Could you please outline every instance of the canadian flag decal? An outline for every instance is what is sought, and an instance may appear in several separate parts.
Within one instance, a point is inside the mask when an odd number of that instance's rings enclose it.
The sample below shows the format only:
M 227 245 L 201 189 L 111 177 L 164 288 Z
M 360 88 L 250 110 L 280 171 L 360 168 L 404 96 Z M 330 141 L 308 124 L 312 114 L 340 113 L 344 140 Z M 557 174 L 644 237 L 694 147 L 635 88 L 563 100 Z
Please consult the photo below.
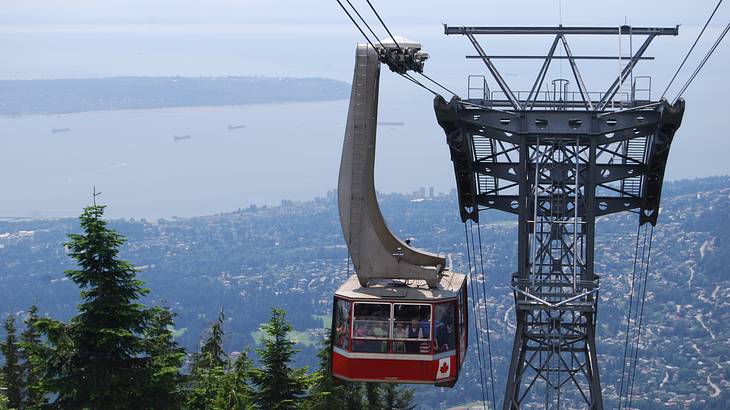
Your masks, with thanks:
M 439 360 L 438 369 L 437 376 L 436 374 L 436 379 L 441 379 L 449 377 L 451 373 L 450 360 L 449 356 L 448 358 L 443 358 Z

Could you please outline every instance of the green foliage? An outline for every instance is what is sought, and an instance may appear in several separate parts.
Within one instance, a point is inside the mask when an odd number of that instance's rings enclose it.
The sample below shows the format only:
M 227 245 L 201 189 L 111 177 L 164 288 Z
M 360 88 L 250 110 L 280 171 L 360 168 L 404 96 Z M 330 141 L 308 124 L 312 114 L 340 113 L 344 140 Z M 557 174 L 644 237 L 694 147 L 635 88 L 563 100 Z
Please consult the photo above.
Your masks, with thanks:
M 251 373 L 252 365 L 246 352 L 242 352 L 235 360 L 229 361 L 227 370 L 221 381 L 215 401 L 214 409 L 236 410 L 252 409 L 252 398 L 253 392 L 248 383 Z
M 70 234 L 67 246 L 70 256 L 77 260 L 79 269 L 65 271 L 66 275 L 81 288 L 82 304 L 78 306 L 79 313 L 67 324 L 51 319 L 39 319 L 35 321 L 38 330 L 47 340 L 45 354 L 46 358 L 41 385 L 42 390 L 53 398 L 52 407 L 61 408 L 125 409 L 149 406 L 151 396 L 156 400 L 175 400 L 175 382 L 181 358 L 170 333 L 166 328 L 172 323 L 172 316 L 159 309 L 146 309 L 136 301 L 148 292 L 136 277 L 136 271 L 129 262 L 117 259 L 120 247 L 125 241 L 124 237 L 106 227 L 106 222 L 102 219 L 104 207 L 95 205 L 84 209 L 80 221 L 84 234 Z
M 224 367 L 228 358 L 228 357 L 223 347 L 223 338 L 224 334 L 223 330 L 223 326 L 225 318 L 224 312 L 221 308 L 217 320 L 211 328 L 210 335 L 203 344 L 200 352 L 196 357 L 194 361 L 194 367 L 199 366 L 205 368 Z
M 0 371 L 0 410 L 8 410 L 8 400 L 4 390 L 5 386 L 3 374 Z
M 242 353 L 234 359 L 230 359 L 223 349 L 223 339 L 224 335 L 223 326 L 225 316 L 221 309 L 217 320 L 211 327 L 208 338 L 202 343 L 200 352 L 194 353 L 191 372 L 189 378 L 187 395 L 185 406 L 190 409 L 215 409 L 238 410 L 248 409 L 252 407 L 252 392 L 248 382 L 250 376 L 252 365 L 246 353 Z
M 178 346 L 174 339 L 172 328 L 174 324 L 174 314 L 167 309 L 155 307 L 148 310 L 149 324 L 144 333 L 146 348 L 145 348 L 151 359 L 149 363 L 151 375 L 150 384 L 145 388 L 146 392 L 145 397 L 150 407 L 157 409 L 179 409 L 182 401 L 179 386 L 182 381 L 180 370 L 185 357 L 184 349 Z
M 383 407 L 383 403 L 379 384 L 369 382 L 365 384 L 365 389 L 367 408 L 370 409 L 380 409 Z
M 411 410 L 417 407 L 413 403 L 413 397 L 414 393 L 413 389 L 407 388 L 401 385 L 392 383 L 365 383 L 365 387 L 367 407 L 371 409 L 404 410 Z
M 288 334 L 292 331 L 292 327 L 285 319 L 285 311 L 274 308 L 272 312 L 272 316 L 268 323 L 263 327 L 268 336 L 264 341 L 264 348 L 256 350 L 263 365 L 263 369 L 253 369 L 252 374 L 253 381 L 257 388 L 254 394 L 254 402 L 258 408 L 275 410 L 282 409 L 294 409 L 303 407 L 305 392 L 312 379 L 306 375 L 306 368 L 291 368 L 290 364 L 296 351 L 293 347 L 294 343 L 288 339 Z
M 373 409 L 412 410 L 416 406 L 412 404 L 414 391 L 396 384 L 359 383 L 340 380 L 336 382 L 331 373 L 331 350 L 332 334 L 329 330 L 318 353 L 319 363 L 319 368 L 313 375 L 313 382 L 306 408 L 315 409 L 327 409 L 338 410 Z
M 200 351 L 194 354 L 192 360 L 192 366 L 190 374 L 190 384 L 186 400 L 186 407 L 192 409 L 210 409 L 214 408 L 219 389 L 225 376 L 225 366 L 228 360 L 228 357 L 223 348 L 223 338 L 224 334 L 223 330 L 224 316 L 223 310 L 221 310 L 216 322 L 211 327 L 209 336 L 203 343 Z
M 363 400 L 363 384 L 343 381 L 336 383 L 331 372 L 331 351 L 332 335 L 331 330 L 327 330 L 327 336 L 322 342 L 322 346 L 317 355 L 319 362 L 319 369 L 312 375 L 313 382 L 309 394 L 309 399 L 307 403 L 307 407 L 313 409 L 354 410 L 358 410 L 364 408 L 365 404 Z
M 44 372 L 46 359 L 49 356 L 47 348 L 43 345 L 41 338 L 41 333 L 37 326 L 39 319 L 37 306 L 33 305 L 29 310 L 28 314 L 25 320 L 25 329 L 21 335 L 20 340 L 20 353 L 24 384 L 24 395 L 23 402 L 25 408 L 34 409 L 39 408 L 46 403 L 41 377 Z
M 6 335 L 5 341 L 0 344 L 0 350 L 5 358 L 5 362 L 2 369 L 4 384 L 4 392 L 7 399 L 7 403 L 10 408 L 20 408 L 22 397 L 22 388 L 23 384 L 20 364 L 19 349 L 16 332 L 15 319 L 14 315 L 9 315 L 4 323 L 4 327 Z
M 416 406 L 413 401 L 414 390 L 397 384 L 386 384 L 382 387 L 384 406 L 384 408 L 390 410 L 413 410 Z

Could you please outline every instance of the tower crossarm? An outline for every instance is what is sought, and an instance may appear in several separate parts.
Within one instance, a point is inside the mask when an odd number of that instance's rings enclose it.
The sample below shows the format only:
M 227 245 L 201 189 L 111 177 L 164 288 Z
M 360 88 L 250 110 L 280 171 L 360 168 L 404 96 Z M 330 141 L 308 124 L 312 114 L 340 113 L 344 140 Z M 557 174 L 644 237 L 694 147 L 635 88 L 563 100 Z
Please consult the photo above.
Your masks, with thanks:
M 504 107 L 515 110 L 526 109 L 583 109 L 587 111 L 596 111 L 630 108 L 642 105 L 643 101 L 635 96 L 634 69 L 640 61 L 654 59 L 644 55 L 653 40 L 661 36 L 676 36 L 679 32 L 679 26 L 671 27 L 636 27 L 625 25 L 614 27 L 571 27 L 567 26 L 547 27 L 530 27 L 444 26 L 444 34 L 449 35 L 461 35 L 467 38 L 477 53 L 465 57 L 482 60 L 491 76 L 498 86 L 500 91 L 493 92 L 482 100 L 471 102 L 492 107 Z M 545 55 L 492 55 L 488 48 L 480 43 L 477 36 L 486 36 L 492 39 L 497 36 L 514 35 L 524 36 L 553 35 L 554 39 L 550 48 Z M 543 63 L 530 91 L 518 91 L 511 88 L 493 61 L 496 59 L 509 60 L 542 59 Z M 618 60 L 619 72 L 605 91 L 589 91 L 578 67 L 577 60 Z M 571 50 L 568 39 L 578 36 L 608 36 L 618 36 L 619 47 L 617 55 L 575 55 Z M 542 89 L 551 61 L 556 60 L 568 60 L 578 91 L 567 90 L 570 80 L 563 78 L 553 81 L 552 89 Z M 631 93 L 625 90 L 626 80 L 630 80 Z M 622 42 L 626 42 L 626 50 L 622 52 Z M 639 45 L 634 49 L 634 37 Z
M 575 185 L 575 177 L 563 163 L 546 164 L 536 175 L 532 166 L 520 168 L 519 146 L 532 146 L 539 142 L 577 144 L 580 154 L 586 158 L 591 150 L 593 157 L 591 179 L 579 183 L 596 194 L 591 212 L 597 216 L 624 211 L 640 212 L 640 223 L 656 224 L 661 194 L 661 187 L 669 151 L 674 134 L 680 126 L 684 109 L 684 101 L 680 100 L 673 106 L 664 100 L 648 104 L 642 108 L 620 111 L 540 111 L 524 110 L 510 113 L 485 107 L 476 107 L 455 98 L 448 102 L 437 96 L 434 102 L 438 122 L 446 132 L 454 166 L 462 221 L 471 220 L 478 221 L 478 209 L 497 209 L 518 215 L 525 204 L 519 199 L 518 184 L 523 178 L 545 184 L 560 172 L 566 174 L 561 183 Z M 574 211 L 567 209 L 536 210 L 539 217 L 548 212 L 554 215 Z M 577 209 L 579 219 L 585 215 L 586 208 L 580 205 Z M 538 194 L 538 199 L 550 194 L 544 192 Z M 570 203 L 574 196 L 568 195 L 565 199 Z
M 454 169 L 461 220 L 479 222 L 479 211 L 494 209 L 514 214 L 518 220 L 517 268 L 510 283 L 515 303 L 516 329 L 502 410 L 533 408 L 535 402 L 543 402 L 544 409 L 577 408 L 603 410 L 603 402 L 595 339 L 599 277 L 594 271 L 596 217 L 626 211 L 639 214 L 639 224 L 657 224 L 662 184 L 672 140 L 683 119 L 684 102 L 651 101 L 651 77 L 632 75 L 637 63 L 650 58 L 644 55 L 652 41 L 661 36 L 678 35 L 678 27 L 444 27 L 445 34 L 466 36 L 478 55 L 484 65 L 499 89 L 492 92 L 484 79 L 484 93 L 474 93 L 478 98 L 435 98 L 434 105 L 437 121 L 444 130 Z M 544 56 L 490 55 L 490 44 L 482 45 L 476 38 L 482 34 L 492 40 L 501 35 L 550 35 L 554 39 Z M 512 89 L 493 60 L 542 58 L 542 64 L 529 92 Z M 576 60 L 618 61 L 618 72 L 604 92 L 589 92 Z M 575 55 L 567 40 L 575 36 L 615 35 L 619 44 L 618 55 Z M 559 78 L 546 82 L 553 59 L 567 59 L 573 79 Z M 633 40 L 642 35 L 638 46 L 634 51 Z M 641 78 L 649 84 L 636 87 Z M 621 44 L 627 40 L 627 55 Z M 623 86 L 630 78 L 630 90 Z M 636 92 L 647 93 L 640 99 Z
M 615 27 L 591 26 L 579 26 L 575 27 L 565 26 L 556 26 L 552 27 L 538 26 L 507 27 L 493 26 L 449 26 L 444 23 L 444 34 L 449 35 L 465 35 L 469 34 L 476 35 L 552 35 L 561 34 L 584 35 L 614 35 L 618 34 L 651 35 L 669 35 L 674 36 L 678 35 L 679 30 L 679 26 L 671 27 L 634 27 L 626 25 Z
M 585 408 L 599 410 L 603 409 L 595 339 L 599 278 L 594 272 L 595 217 L 625 211 L 638 212 L 640 224 L 657 222 L 662 181 L 672 139 L 682 120 L 684 100 L 672 105 L 663 100 L 624 110 L 503 110 L 473 104 L 454 97 L 450 102 L 436 96 L 434 105 L 437 121 L 445 132 L 453 163 L 462 221 L 479 221 L 479 211 L 491 208 L 518 215 L 518 251 L 517 270 L 512 279 L 517 326 L 503 410 L 519 409 L 526 402 L 543 399 L 547 408 L 560 407 L 561 398 L 570 402 L 585 402 Z M 546 394 L 536 393 L 535 380 L 542 380 Z

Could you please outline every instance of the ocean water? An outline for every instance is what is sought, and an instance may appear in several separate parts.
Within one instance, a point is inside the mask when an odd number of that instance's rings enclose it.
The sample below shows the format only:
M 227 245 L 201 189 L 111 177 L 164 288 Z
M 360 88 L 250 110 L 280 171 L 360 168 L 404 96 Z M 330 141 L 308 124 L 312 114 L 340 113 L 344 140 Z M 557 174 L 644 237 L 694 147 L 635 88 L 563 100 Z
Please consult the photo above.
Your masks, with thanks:
M 325 195 L 336 187 L 341 147 L 347 112 L 347 100 L 340 101 L 237 106 L 90 112 L 77 114 L 0 118 L 0 217 L 54 217 L 77 216 L 83 207 L 91 203 L 93 186 L 102 193 L 97 199 L 108 206 L 107 215 L 111 217 L 160 218 L 196 216 L 230 211 L 251 205 L 279 204 L 282 199 L 303 200 Z M 414 106 L 381 104 L 379 121 L 402 121 L 405 125 L 380 127 L 376 166 L 376 188 L 385 192 L 410 192 L 422 187 L 434 186 L 437 191 L 447 192 L 453 184 L 452 170 L 442 132 L 434 120 L 429 98 Z M 229 125 L 246 127 L 228 130 Z

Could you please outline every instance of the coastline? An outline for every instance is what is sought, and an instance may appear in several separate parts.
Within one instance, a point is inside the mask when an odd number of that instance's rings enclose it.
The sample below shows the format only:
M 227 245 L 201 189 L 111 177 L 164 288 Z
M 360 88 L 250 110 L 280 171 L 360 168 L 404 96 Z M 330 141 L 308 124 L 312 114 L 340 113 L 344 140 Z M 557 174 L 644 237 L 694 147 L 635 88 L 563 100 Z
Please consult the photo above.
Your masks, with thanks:
M 328 103 L 348 100 L 349 98 L 313 99 L 315 100 L 295 100 L 233 104 L 207 105 L 188 105 L 139 108 L 104 109 L 81 111 L 75 111 L 60 113 L 28 113 L 8 115 L 0 114 L 0 120 L 22 119 L 36 117 L 61 117 L 82 114 L 111 113 L 109 112 L 122 113 L 172 113 L 195 112 L 220 112 L 242 108 L 251 108 L 277 106 L 283 106 L 303 104 L 309 104 Z

